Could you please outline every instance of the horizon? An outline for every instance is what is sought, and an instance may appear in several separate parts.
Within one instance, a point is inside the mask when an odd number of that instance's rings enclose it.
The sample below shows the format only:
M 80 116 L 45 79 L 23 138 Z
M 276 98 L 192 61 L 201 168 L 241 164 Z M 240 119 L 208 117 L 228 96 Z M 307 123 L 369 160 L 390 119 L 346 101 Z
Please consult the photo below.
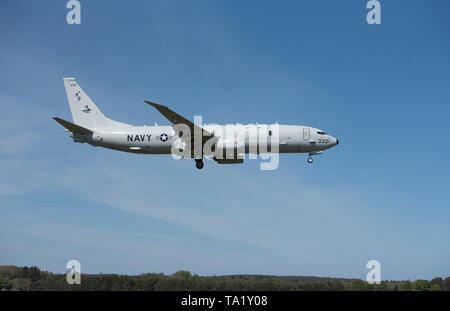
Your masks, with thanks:
M 347 281 L 354 280 L 360 280 L 365 281 L 365 278 L 348 278 L 342 277 L 324 276 L 302 275 L 287 275 L 265 274 L 237 274 L 215 275 L 204 275 L 198 274 L 193 271 L 185 270 L 179 270 L 172 273 L 168 274 L 161 272 L 143 272 L 136 274 L 130 274 L 110 273 L 106 272 L 100 273 L 81 273 L 81 275 L 108 275 L 131 276 L 138 276 L 148 274 L 152 274 L 168 276 L 172 276 L 179 272 L 189 272 L 192 276 L 207 277 L 264 277 L 287 278 L 303 278 L 324 279 L 343 280 Z M 66 276 L 71 271 L 56 272 L 45 270 L 35 266 L 26 266 L 4 265 L 0 265 L 0 268 L 4 267 L 25 268 L 23 267 L 31 268 L 36 267 L 42 272 L 46 272 L 54 274 L 62 275 Z M 385 279 L 381 281 L 392 282 L 404 282 L 409 281 L 414 282 L 421 279 Z M 434 278 L 440 278 L 444 279 L 448 276 L 437 276 L 426 280 L 430 281 Z

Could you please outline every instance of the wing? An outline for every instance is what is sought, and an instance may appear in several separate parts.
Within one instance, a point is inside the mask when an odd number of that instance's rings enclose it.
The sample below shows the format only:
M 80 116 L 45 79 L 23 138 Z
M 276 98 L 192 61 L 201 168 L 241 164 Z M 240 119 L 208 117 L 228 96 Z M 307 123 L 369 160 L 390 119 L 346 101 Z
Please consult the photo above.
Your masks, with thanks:
M 174 125 L 180 124 L 184 124 L 188 126 L 190 128 L 192 140 L 194 135 L 194 131 L 198 130 L 203 131 L 202 139 L 204 143 L 214 135 L 208 131 L 188 120 L 170 109 L 168 107 L 144 100 L 144 102 L 154 107 L 155 108 Z

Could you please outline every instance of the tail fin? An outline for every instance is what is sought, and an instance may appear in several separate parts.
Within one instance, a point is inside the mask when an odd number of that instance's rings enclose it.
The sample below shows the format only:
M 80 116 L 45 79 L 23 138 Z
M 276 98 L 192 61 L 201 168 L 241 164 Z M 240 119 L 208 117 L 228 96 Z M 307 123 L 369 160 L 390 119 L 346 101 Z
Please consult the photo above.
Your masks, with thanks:
M 108 119 L 81 88 L 76 82 L 74 78 L 64 78 L 64 84 L 74 123 L 83 127 L 90 129 L 103 126 L 108 126 L 112 120 Z

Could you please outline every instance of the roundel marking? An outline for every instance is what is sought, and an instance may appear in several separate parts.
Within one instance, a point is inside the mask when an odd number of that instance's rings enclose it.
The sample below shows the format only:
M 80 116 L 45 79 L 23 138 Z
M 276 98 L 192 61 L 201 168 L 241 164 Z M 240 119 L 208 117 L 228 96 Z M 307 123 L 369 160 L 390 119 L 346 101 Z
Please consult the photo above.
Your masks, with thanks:
M 167 141 L 168 139 L 168 135 L 166 134 L 161 134 L 160 136 L 160 140 L 163 142 Z

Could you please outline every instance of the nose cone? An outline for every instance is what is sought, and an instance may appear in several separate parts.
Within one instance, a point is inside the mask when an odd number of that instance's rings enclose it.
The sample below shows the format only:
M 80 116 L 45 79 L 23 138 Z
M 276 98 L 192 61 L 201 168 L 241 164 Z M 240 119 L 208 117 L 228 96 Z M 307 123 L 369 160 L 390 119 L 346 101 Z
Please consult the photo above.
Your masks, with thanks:
M 339 143 L 339 139 L 336 139 L 336 145 L 340 144 Z

